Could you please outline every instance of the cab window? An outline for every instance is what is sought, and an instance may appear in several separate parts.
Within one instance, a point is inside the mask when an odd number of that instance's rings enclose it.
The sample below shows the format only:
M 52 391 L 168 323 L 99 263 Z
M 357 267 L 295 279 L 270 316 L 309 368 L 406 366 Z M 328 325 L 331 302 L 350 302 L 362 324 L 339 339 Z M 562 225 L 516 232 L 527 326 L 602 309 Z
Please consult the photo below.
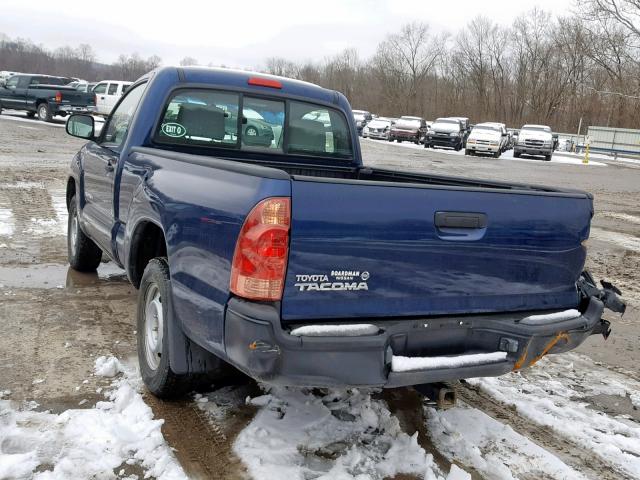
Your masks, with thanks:
M 112 84 L 109 84 L 108 93 L 108 95 L 116 95 L 118 90 L 118 84 L 114 83 L 110 83 Z
M 96 94 L 104 94 L 106 93 L 107 85 L 106 83 L 100 83 L 94 88 L 93 92 Z
M 352 157 L 352 150 L 349 130 L 343 115 L 337 111 L 329 108 L 323 108 L 313 104 L 294 101 L 290 102 L 288 125 L 288 144 L 287 149 L 288 153 L 348 158 Z
M 128 93 L 122 100 L 110 116 L 104 129 L 104 133 L 101 144 L 109 148 L 116 149 L 122 145 L 127 135 L 130 123 L 139 103 L 145 88 L 146 88 L 146 83 L 137 86 Z

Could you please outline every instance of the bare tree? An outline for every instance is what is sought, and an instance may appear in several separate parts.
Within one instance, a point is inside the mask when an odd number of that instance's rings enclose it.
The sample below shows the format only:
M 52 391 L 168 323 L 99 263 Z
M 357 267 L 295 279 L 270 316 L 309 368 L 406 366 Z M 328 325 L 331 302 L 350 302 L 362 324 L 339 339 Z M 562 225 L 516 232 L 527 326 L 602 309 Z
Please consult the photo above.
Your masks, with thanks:
M 198 60 L 192 57 L 188 56 L 183 58 L 180 62 L 180 66 L 197 66 L 198 64 Z

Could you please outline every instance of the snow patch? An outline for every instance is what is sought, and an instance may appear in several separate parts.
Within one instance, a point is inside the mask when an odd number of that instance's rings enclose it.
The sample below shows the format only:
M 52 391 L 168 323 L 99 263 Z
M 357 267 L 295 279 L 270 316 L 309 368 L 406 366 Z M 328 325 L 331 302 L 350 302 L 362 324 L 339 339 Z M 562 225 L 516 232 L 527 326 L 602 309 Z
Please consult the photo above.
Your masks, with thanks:
M 4 208 L 0 208 L 0 236 L 5 236 L 10 237 L 13 235 L 15 226 L 14 221 L 13 212 L 9 209 Z
M 38 480 L 105 478 L 115 478 L 114 471 L 125 463 L 140 465 L 145 471 L 145 478 L 152 477 L 161 480 L 181 480 L 187 478 L 164 439 L 161 430 L 163 420 L 154 419 L 150 407 L 145 404 L 138 390 L 143 385 L 135 369 L 126 368 L 125 376 L 114 381 L 105 401 L 98 402 L 93 409 L 69 409 L 58 415 L 47 412 L 36 412 L 33 403 L 18 408 L 9 400 L 0 400 L 0 437 L 3 441 L 0 456 L 0 478 L 31 478 Z M 107 363 L 113 365 L 113 361 L 101 361 L 101 365 Z M 39 466 L 41 471 L 34 472 Z
M 545 324 L 557 322 L 567 320 L 573 319 L 581 316 L 581 314 L 578 310 L 574 309 L 569 309 L 571 310 L 562 311 L 549 314 L 535 315 L 529 316 L 521 320 L 521 323 L 526 324 Z
M 373 399 L 370 391 L 357 389 L 341 390 L 330 390 L 324 395 L 314 395 L 310 390 L 279 387 L 272 387 L 268 394 L 257 398 L 254 403 L 262 406 L 252 421 L 238 436 L 234 445 L 234 451 L 244 463 L 252 477 L 261 480 L 300 480 L 311 478 L 322 480 L 390 479 L 401 472 L 432 480 L 468 480 L 465 472 L 452 468 L 448 476 L 442 473 L 431 456 L 418 444 L 417 433 L 411 436 L 403 432 L 397 419 L 382 401 Z
M 472 467 L 487 478 L 499 480 L 514 480 L 518 478 L 552 478 L 577 480 L 585 478 L 555 456 L 516 432 L 509 426 L 505 425 L 476 409 L 463 405 L 448 410 L 440 411 L 425 406 L 429 434 L 436 447 L 450 460 L 456 460 Z
M 595 364 L 592 360 L 577 354 L 563 354 L 560 358 L 546 357 L 533 367 L 520 373 L 513 373 L 494 378 L 468 379 L 469 383 L 478 387 L 497 401 L 514 407 L 518 413 L 533 422 L 550 429 L 558 436 L 567 438 L 591 454 L 597 456 L 617 471 L 633 478 L 640 478 L 640 425 L 624 415 L 611 415 L 587 406 L 591 403 L 590 398 L 603 394 L 635 397 L 640 394 L 640 383 Z
M 108 377 L 113 377 L 120 373 L 124 373 L 125 371 L 123 366 L 118 359 L 112 356 L 99 356 L 95 361 L 94 372 L 97 376 Z
M 611 218 L 619 220 L 626 222 L 640 225 L 640 217 L 628 214 L 615 212 L 602 212 L 601 215 L 607 218 Z
M 379 329 L 377 326 L 369 324 L 349 324 L 345 325 L 308 325 L 295 328 L 289 333 L 294 336 L 312 336 L 316 337 L 327 336 L 359 336 L 374 335 L 378 333 Z
M 453 356 L 431 357 L 418 357 L 392 356 L 392 371 L 399 372 L 445 368 L 456 368 L 486 364 L 498 362 L 505 360 L 507 356 L 507 352 L 493 352 L 487 353 Z
M 635 236 L 622 233 L 609 231 L 597 228 L 591 228 L 591 237 L 598 240 L 615 244 L 625 249 L 640 253 L 640 238 Z

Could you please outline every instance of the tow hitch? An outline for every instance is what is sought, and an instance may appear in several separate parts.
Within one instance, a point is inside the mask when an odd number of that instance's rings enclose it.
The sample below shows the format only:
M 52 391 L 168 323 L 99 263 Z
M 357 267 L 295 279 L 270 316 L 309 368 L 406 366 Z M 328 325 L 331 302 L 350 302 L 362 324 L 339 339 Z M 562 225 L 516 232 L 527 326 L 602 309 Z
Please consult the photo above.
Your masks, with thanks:
M 619 298 L 621 291 L 611 283 L 603 280 L 600 283 L 603 288 L 598 288 L 595 281 L 592 276 L 588 271 L 584 271 L 577 283 L 582 299 L 587 301 L 594 296 L 603 303 L 604 307 L 614 312 L 623 315 L 626 309 L 626 305 L 624 301 Z M 593 334 L 602 334 L 605 340 L 609 337 L 611 330 L 609 321 L 601 319 L 599 323 L 592 331 Z
M 449 409 L 455 406 L 457 399 L 456 393 L 454 388 L 444 383 L 430 383 L 428 384 L 423 384 L 415 385 L 414 389 L 428 399 L 430 404 L 441 410 Z

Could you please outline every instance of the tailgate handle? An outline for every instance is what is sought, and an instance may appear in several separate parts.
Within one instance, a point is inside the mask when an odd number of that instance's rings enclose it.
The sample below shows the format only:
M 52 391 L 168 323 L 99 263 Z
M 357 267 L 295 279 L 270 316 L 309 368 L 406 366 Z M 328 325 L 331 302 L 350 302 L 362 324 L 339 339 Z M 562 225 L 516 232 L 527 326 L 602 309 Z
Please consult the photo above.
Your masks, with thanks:
M 435 212 L 435 226 L 439 228 L 450 228 L 473 229 L 479 229 L 487 227 L 487 215 L 482 213 L 450 212 Z

